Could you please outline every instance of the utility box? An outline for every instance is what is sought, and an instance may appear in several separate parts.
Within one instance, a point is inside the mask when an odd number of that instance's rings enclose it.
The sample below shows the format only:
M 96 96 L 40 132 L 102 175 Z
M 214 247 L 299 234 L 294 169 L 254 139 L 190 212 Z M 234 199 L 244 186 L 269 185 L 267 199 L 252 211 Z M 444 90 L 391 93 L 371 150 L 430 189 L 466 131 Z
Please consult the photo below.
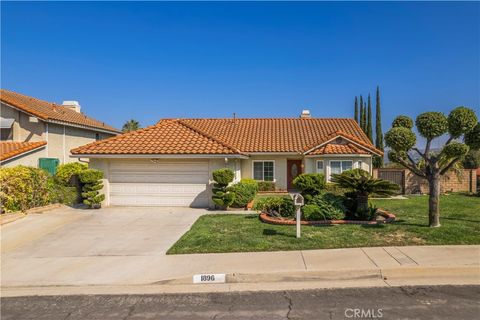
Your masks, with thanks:
M 55 175 L 58 166 L 60 161 L 56 158 L 39 158 L 39 168 L 43 169 L 50 173 L 51 175 Z

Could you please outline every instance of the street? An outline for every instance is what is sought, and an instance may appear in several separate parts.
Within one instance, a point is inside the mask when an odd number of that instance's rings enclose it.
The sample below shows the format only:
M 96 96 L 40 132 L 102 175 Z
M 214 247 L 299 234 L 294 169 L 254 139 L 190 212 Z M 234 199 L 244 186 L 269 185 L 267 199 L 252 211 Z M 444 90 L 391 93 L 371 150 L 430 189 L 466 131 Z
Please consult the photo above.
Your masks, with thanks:
M 477 319 L 480 312 L 480 286 L 419 286 L 413 287 L 327 289 L 296 291 L 188 294 L 148 295 L 92 295 L 70 296 L 39 296 L 8 298 L 2 298 L 1 320 L 16 319 L 26 319 L 47 320 L 64 319 L 69 320 L 80 319 L 254 319 L 408 319 Z

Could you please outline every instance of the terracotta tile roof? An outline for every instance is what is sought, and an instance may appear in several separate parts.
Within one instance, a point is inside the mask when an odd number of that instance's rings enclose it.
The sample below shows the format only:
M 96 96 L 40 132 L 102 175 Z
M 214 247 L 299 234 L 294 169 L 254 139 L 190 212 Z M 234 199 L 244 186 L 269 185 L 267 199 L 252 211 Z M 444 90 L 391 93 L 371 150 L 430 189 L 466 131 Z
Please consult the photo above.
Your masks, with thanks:
M 309 153 L 309 155 L 333 154 L 369 154 L 365 149 L 361 148 L 356 145 L 352 143 L 342 144 L 329 143 L 320 147 Z
M 0 100 L 5 103 L 35 116 L 43 120 L 47 121 L 51 120 L 94 128 L 109 131 L 113 133 L 119 133 L 120 131 L 106 124 L 105 123 L 89 117 L 82 113 L 80 113 L 60 105 L 31 97 L 3 89 L 0 89 Z
M 46 141 L 30 142 L 18 142 L 4 141 L 0 141 L 0 161 L 3 161 L 13 157 L 46 145 L 47 143 Z
M 163 120 L 155 125 L 142 129 L 85 145 L 71 150 L 71 154 L 239 154 L 239 150 L 233 148 L 211 137 L 202 134 L 196 131 L 176 120 Z
M 382 153 L 375 149 L 358 125 L 353 119 L 343 119 L 331 118 L 327 119 L 313 118 L 309 119 L 291 118 L 258 118 L 256 119 L 180 119 L 161 120 L 154 126 L 90 144 L 72 150 L 72 154 L 233 154 L 246 154 L 258 152 L 290 152 L 302 154 L 308 151 L 315 152 L 324 143 L 339 136 L 349 139 L 351 145 L 350 150 L 365 152 L 363 148 L 357 146 L 356 143 L 374 152 Z M 336 150 L 329 146 L 328 150 Z
M 363 147 L 377 154 L 383 155 L 383 152 L 371 144 L 369 140 L 361 129 L 361 134 L 365 135 L 365 139 L 361 139 L 356 136 L 348 134 L 342 131 L 338 131 L 324 138 L 322 142 L 314 146 L 312 146 L 306 149 L 305 154 L 312 155 L 318 154 L 322 154 L 322 152 L 316 149 L 327 150 L 321 147 L 326 143 L 332 141 L 336 138 L 347 139 L 346 141 L 350 141 L 352 146 L 354 146 L 360 150 L 365 150 L 360 148 Z M 331 146 L 329 150 L 334 150 Z M 357 146 L 355 144 L 359 144 Z M 339 150 L 341 149 L 336 149 Z

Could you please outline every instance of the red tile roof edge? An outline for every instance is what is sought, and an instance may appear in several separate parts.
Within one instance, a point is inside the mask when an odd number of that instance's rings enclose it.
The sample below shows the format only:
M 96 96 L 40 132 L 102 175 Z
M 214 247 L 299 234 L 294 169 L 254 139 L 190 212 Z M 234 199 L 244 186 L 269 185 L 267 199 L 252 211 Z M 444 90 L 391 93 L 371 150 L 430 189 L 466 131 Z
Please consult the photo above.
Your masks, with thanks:
M 0 156 L 0 161 L 4 161 L 16 156 L 20 155 L 24 153 L 28 152 L 46 145 L 48 141 L 28 142 L 19 142 L 1 141 L 0 144 L 18 144 L 19 148 L 13 150 L 8 152 L 2 153 Z

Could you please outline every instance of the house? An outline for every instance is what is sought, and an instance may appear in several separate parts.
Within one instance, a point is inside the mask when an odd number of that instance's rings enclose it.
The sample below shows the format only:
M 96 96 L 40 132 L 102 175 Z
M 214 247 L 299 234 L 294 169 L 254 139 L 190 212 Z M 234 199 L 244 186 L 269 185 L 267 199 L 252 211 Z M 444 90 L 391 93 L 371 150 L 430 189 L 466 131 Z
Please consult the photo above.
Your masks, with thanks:
M 224 167 L 231 168 L 235 174 L 235 181 L 245 178 L 252 178 L 259 181 L 273 181 L 277 189 L 286 190 L 293 188 L 292 181 L 299 173 L 324 173 L 329 180 L 331 174 L 354 168 L 360 168 L 372 172 L 372 155 L 382 155 L 382 151 L 376 149 L 353 119 L 327 118 L 311 118 L 304 115 L 300 118 L 210 119 L 167 119 L 159 121 L 156 125 L 93 143 L 71 150 L 72 156 L 90 159 L 90 167 L 104 171 L 104 192 L 106 196 L 105 205 L 144 206 L 181 206 L 204 207 L 212 206 L 211 197 L 211 178 L 213 170 Z
M 2 89 L 0 93 L 1 108 L 0 113 L 1 118 L 0 122 L 1 126 L 0 131 L 1 135 L 0 148 L 0 165 L 6 167 L 20 165 L 24 165 L 37 167 L 40 159 L 52 160 L 56 163 L 65 163 L 79 160 L 70 156 L 69 150 L 85 144 L 114 136 L 120 133 L 118 130 L 102 122 L 89 117 L 82 113 L 78 101 L 65 101 L 60 105 Z

